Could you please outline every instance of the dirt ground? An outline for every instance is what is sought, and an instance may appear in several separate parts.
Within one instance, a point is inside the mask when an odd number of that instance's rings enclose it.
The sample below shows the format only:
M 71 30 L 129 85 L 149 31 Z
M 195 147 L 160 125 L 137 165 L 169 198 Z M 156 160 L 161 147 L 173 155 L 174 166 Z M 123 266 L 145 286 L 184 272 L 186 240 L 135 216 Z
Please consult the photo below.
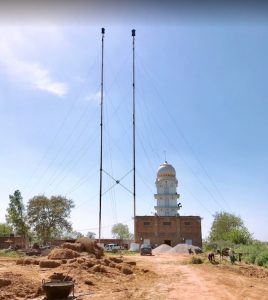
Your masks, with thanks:
M 85 300 L 90 299 L 155 299 L 159 300 L 172 299 L 207 299 L 205 300 L 214 299 L 268 299 L 268 271 L 262 268 L 241 264 L 231 265 L 227 262 L 223 264 L 213 265 L 207 263 L 198 265 L 193 265 L 186 262 L 189 260 L 189 255 L 177 254 L 160 254 L 153 256 L 127 256 L 122 258 L 123 262 L 112 268 L 107 267 L 105 272 L 93 272 L 85 268 L 81 268 L 77 261 L 70 264 L 64 264 L 56 268 L 41 268 L 37 265 L 32 264 L 28 265 L 16 265 L 16 260 L 12 259 L 0 258 L 0 300 L 13 299 L 21 300 L 24 299 L 31 299 L 40 300 L 45 298 L 40 289 L 41 285 L 42 279 L 49 280 L 49 276 L 55 272 L 68 273 L 75 281 L 75 296 L 79 299 Z M 122 267 L 128 265 L 131 269 L 133 274 L 123 274 Z

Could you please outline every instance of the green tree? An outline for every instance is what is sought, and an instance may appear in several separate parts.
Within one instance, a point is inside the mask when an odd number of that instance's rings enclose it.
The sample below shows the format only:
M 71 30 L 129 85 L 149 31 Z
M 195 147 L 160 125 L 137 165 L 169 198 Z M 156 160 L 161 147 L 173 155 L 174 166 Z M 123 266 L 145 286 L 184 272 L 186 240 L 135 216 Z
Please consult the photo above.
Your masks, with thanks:
M 77 239 L 85 236 L 80 232 L 73 230 L 71 231 L 67 231 L 59 233 L 58 237 L 57 235 L 58 238 L 67 239 Z
M 45 242 L 49 239 L 54 237 L 65 231 L 70 232 L 72 229 L 71 223 L 67 220 L 69 219 L 71 210 L 74 206 L 73 201 L 62 196 L 52 196 L 50 199 L 43 195 L 39 196 L 36 196 L 29 200 L 27 207 L 27 213 L 28 221 L 32 228 L 36 233 L 39 240 Z
M 0 236 L 9 236 L 12 232 L 12 227 L 5 223 L 0 223 Z
M 86 235 L 86 237 L 90 238 L 91 239 L 95 239 L 96 233 L 92 232 L 88 232 Z
M 129 230 L 128 225 L 125 225 L 121 223 L 116 223 L 112 228 L 112 234 L 115 238 L 123 240 L 128 240 L 133 239 L 133 234 L 129 232 Z
M 9 205 L 7 209 L 6 220 L 7 222 L 13 229 L 18 235 L 26 236 L 27 232 L 28 232 L 29 228 L 27 225 L 26 220 L 25 208 L 23 203 L 23 199 L 19 190 L 16 190 L 13 195 L 9 195 Z
M 246 228 L 242 219 L 236 215 L 225 212 L 215 213 L 213 223 L 210 231 L 209 238 L 210 242 L 223 240 L 224 241 L 229 241 L 235 244 L 247 244 L 252 241 L 252 237 L 247 228 Z

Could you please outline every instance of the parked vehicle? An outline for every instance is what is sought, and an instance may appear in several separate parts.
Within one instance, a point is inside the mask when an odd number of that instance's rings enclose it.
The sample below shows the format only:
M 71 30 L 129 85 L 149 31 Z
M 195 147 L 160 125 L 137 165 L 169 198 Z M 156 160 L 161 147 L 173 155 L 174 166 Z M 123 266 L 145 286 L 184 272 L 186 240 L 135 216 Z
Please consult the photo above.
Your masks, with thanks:
M 115 244 L 108 244 L 104 246 L 104 249 L 107 251 L 116 251 L 121 249 L 121 247 L 119 245 Z
M 149 245 L 142 244 L 140 248 L 140 255 L 152 255 L 152 247 Z

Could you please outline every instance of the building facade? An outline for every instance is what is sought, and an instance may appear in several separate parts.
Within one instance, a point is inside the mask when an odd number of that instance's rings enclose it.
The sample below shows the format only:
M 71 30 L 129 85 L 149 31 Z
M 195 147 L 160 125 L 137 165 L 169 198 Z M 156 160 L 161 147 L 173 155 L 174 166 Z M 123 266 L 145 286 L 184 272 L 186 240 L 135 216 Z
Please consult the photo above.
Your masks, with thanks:
M 142 243 L 151 244 L 154 248 L 164 243 L 173 247 L 180 243 L 186 243 L 201 247 L 202 245 L 201 222 L 200 216 L 180 216 L 178 212 L 182 207 L 178 200 L 180 196 L 177 192 L 178 181 L 176 177 L 176 172 L 173 166 L 167 162 L 161 164 L 157 171 L 156 182 L 155 181 L 157 193 L 153 196 L 156 200 L 155 212 L 155 216 L 135 216 L 135 243 Z

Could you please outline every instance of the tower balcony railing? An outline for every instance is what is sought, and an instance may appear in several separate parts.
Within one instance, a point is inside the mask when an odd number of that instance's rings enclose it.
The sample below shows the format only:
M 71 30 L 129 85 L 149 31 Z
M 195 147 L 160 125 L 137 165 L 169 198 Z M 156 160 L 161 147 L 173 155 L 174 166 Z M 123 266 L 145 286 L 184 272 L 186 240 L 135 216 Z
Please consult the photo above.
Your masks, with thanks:
M 154 206 L 155 209 L 159 209 L 162 208 L 166 209 L 170 209 L 174 210 L 175 209 L 179 210 L 180 208 L 178 205 L 178 204 L 174 206 L 166 205 L 160 205 Z
M 180 194 L 174 193 L 162 193 L 160 194 L 154 194 L 154 198 L 159 199 L 157 198 L 163 197 L 167 197 L 165 196 L 170 197 L 172 196 L 173 198 L 174 196 L 178 199 L 180 196 Z

